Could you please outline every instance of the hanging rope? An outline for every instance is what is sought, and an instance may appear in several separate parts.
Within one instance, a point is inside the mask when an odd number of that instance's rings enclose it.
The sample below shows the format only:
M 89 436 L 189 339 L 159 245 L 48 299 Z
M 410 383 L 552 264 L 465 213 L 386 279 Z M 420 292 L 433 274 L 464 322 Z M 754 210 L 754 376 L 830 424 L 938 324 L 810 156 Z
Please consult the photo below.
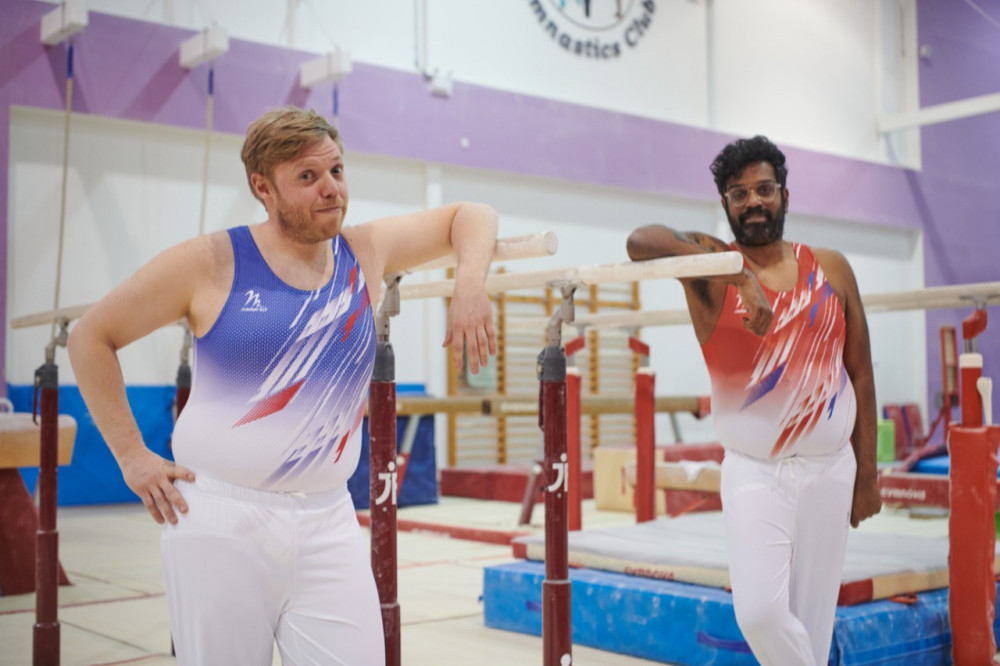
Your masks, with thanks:
M 208 74 L 208 91 L 206 105 L 206 127 L 203 166 L 202 193 L 201 200 L 199 224 L 199 236 L 204 234 L 205 226 L 207 202 L 207 195 L 209 172 L 209 161 L 211 141 L 214 100 L 214 67 L 210 67 Z
M 339 97 L 338 84 L 334 82 L 333 88 L 332 123 L 334 128 L 339 129 Z
M 58 309 L 60 304 L 60 296 L 66 210 L 68 170 L 68 161 L 73 85 L 73 63 L 74 49 L 72 41 L 68 41 L 67 54 L 67 71 L 66 82 L 63 157 L 59 227 L 57 251 L 57 260 L 53 309 Z M 52 323 L 52 337 L 56 337 L 57 321 Z

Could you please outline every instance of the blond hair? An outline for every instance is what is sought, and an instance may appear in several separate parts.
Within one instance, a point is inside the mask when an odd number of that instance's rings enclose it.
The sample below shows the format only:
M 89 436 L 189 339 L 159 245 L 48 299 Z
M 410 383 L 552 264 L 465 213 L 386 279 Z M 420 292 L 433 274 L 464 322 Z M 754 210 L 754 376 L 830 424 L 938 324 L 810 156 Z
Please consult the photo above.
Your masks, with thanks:
M 323 116 L 313 110 L 306 110 L 291 106 L 284 107 L 264 113 L 249 126 L 241 152 L 241 158 L 245 166 L 248 181 L 252 194 L 259 200 L 251 179 L 252 174 L 256 173 L 270 179 L 276 166 L 294 158 L 305 148 L 328 136 L 335 142 L 343 154 L 343 147 L 339 132 L 327 122 Z

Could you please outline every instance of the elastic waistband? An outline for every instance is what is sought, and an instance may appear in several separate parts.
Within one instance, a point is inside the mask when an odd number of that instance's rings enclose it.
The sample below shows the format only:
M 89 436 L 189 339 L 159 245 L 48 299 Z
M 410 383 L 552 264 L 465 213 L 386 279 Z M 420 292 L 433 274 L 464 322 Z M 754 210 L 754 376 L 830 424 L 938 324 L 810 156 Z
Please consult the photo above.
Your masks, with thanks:
M 765 465 L 770 465 L 777 466 L 790 461 L 800 461 L 806 463 L 816 462 L 819 463 L 828 462 L 838 458 L 849 452 L 853 455 L 853 450 L 849 441 L 831 452 L 816 454 L 805 454 L 799 453 L 771 458 L 760 458 L 738 450 L 729 448 L 725 448 L 725 455 L 732 455 Z
M 346 485 L 331 490 L 312 493 L 270 491 L 243 487 L 199 475 L 194 483 L 178 480 L 174 483 L 182 494 L 191 491 L 215 497 L 223 498 L 249 504 L 288 509 L 303 508 L 331 507 L 350 497 Z

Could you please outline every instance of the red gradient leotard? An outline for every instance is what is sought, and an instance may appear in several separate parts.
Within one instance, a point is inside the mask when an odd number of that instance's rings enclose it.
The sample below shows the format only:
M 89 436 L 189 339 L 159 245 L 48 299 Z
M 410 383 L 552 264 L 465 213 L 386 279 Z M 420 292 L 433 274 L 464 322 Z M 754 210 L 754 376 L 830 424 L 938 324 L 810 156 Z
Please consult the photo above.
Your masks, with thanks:
M 743 317 L 746 313 L 736 287 L 729 284 L 718 324 L 702 349 L 711 378 L 712 410 L 722 446 L 761 459 L 801 455 L 821 455 L 836 451 L 848 441 L 855 423 L 856 401 L 853 387 L 844 367 L 845 318 L 842 307 L 810 248 L 794 242 L 792 246 L 798 265 L 798 279 L 793 291 L 776 292 L 761 286 L 772 307 L 775 319 L 763 338 L 743 328 Z

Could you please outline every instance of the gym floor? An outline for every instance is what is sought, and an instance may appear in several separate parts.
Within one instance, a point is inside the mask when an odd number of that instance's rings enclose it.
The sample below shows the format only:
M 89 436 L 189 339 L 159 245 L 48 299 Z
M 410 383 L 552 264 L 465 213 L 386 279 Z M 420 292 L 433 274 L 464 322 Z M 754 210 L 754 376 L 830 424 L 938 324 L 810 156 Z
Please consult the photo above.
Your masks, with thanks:
M 59 588 L 62 666 L 107 666 L 125 664 L 164 666 L 176 663 L 170 655 L 170 636 L 159 554 L 159 528 L 140 504 L 60 508 L 59 515 L 60 559 L 73 585 Z M 512 548 L 420 532 L 398 533 L 399 594 L 402 622 L 402 653 L 405 666 L 501 665 L 542 663 L 542 640 L 538 637 L 485 628 L 481 600 L 483 567 L 512 561 Z M 400 508 L 398 518 L 438 524 L 514 531 L 520 507 L 511 503 L 443 497 L 437 505 Z M 0 597 L 0 665 L 30 665 L 35 601 L 33 594 Z M 862 529 L 931 536 L 947 535 L 947 520 L 938 514 L 917 520 L 900 511 L 883 510 L 883 514 L 865 523 Z M 581 646 L 574 646 L 574 662 L 591 666 L 634 666 L 657 663 Z M 634 522 L 630 514 L 595 510 L 592 499 L 584 503 L 584 526 L 593 528 Z M 543 530 L 543 506 L 536 508 L 530 530 Z

